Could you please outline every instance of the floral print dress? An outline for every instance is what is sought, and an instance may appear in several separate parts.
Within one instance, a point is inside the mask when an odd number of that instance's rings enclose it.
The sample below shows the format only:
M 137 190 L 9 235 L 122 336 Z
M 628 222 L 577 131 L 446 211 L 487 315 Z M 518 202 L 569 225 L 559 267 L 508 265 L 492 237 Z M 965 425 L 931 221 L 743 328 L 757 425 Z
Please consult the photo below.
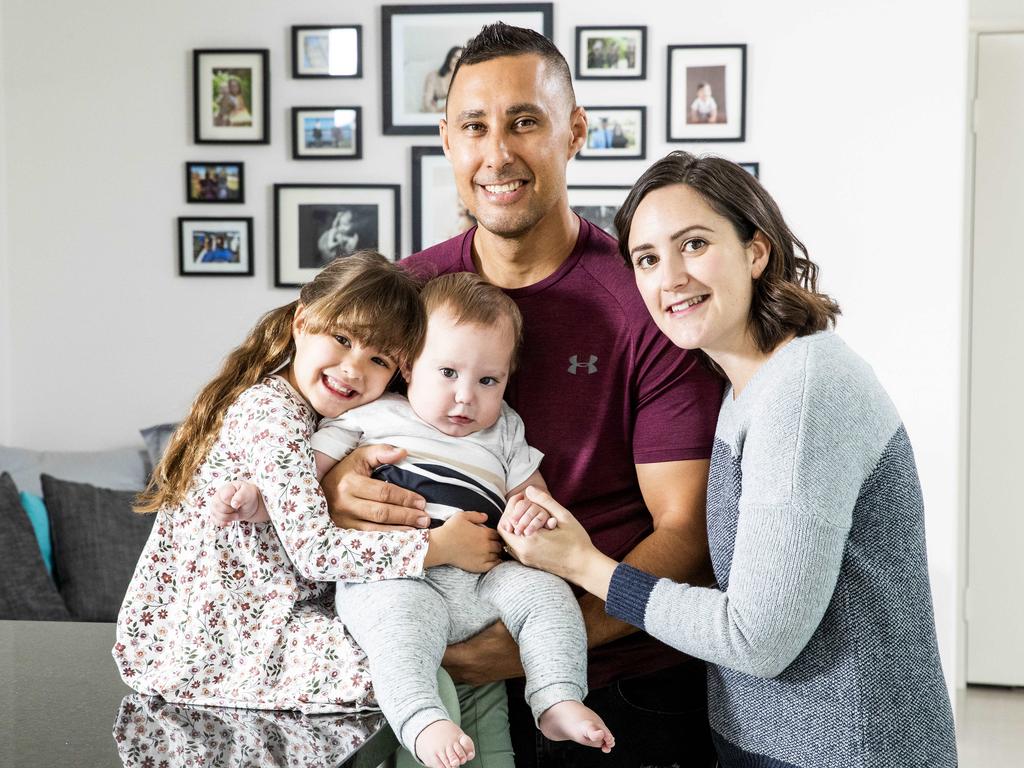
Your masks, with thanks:
M 269 709 L 297 709 L 307 713 L 355 711 L 375 707 L 366 658 L 335 615 L 333 604 L 334 581 L 365 581 L 422 576 L 428 534 L 424 531 L 366 532 L 336 528 L 331 522 L 316 474 L 310 439 L 318 417 L 284 379 L 274 376 L 246 390 L 228 410 L 216 442 L 199 469 L 183 504 L 161 508 L 119 611 L 113 654 L 125 683 L 139 692 L 159 695 L 171 702 Z M 258 485 L 272 520 L 267 524 L 237 523 L 221 528 L 214 523 L 207 508 L 211 498 L 225 483 L 242 478 Z

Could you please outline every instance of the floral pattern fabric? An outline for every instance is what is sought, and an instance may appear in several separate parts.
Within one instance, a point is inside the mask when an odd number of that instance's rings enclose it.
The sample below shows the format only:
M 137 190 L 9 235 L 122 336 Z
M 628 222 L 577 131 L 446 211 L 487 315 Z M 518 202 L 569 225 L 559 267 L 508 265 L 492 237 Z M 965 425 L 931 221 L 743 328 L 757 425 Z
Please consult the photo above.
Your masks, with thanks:
M 422 576 L 427 544 L 427 532 L 364 532 L 336 528 L 329 518 L 326 502 L 317 479 L 310 439 L 318 417 L 284 379 L 274 376 L 244 391 L 226 413 L 220 434 L 181 504 L 160 509 L 119 613 L 113 654 L 125 683 L 141 693 L 160 695 L 170 702 L 269 709 L 297 709 L 307 713 L 356 711 L 376 707 L 364 653 L 349 636 L 333 610 L 334 581 L 360 582 Z M 259 487 L 271 518 L 270 524 L 237 523 L 221 528 L 214 523 L 207 507 L 217 490 L 232 480 L 249 480 Z

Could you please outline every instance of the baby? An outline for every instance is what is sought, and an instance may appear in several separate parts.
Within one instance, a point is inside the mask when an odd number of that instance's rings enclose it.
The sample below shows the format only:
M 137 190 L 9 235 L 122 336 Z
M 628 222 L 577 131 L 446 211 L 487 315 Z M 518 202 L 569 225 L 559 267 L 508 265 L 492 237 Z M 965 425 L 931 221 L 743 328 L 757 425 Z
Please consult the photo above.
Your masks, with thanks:
M 398 464 L 381 466 L 376 475 L 423 495 L 432 521 L 431 546 L 444 543 L 450 523 L 469 510 L 486 513 L 487 524 L 531 533 L 555 522 L 537 508 L 512 521 L 512 509 L 506 514 L 506 500 L 530 485 L 545 487 L 538 469 L 543 455 L 526 444 L 522 420 L 502 399 L 514 363 L 523 322 L 514 301 L 475 274 L 457 273 L 428 282 L 422 294 L 429 320 L 422 352 L 402 374 L 408 383 L 408 399 L 392 394 L 322 422 L 312 439 L 319 477 L 360 444 L 391 444 L 405 449 L 409 456 Z M 473 741 L 448 717 L 437 691 L 436 674 L 447 645 L 465 640 L 501 619 L 518 644 L 526 677 L 525 696 L 540 730 L 551 740 L 571 740 L 610 751 L 615 740 L 599 716 L 581 703 L 586 694 L 586 633 L 578 604 L 566 583 L 547 573 L 510 561 L 481 565 L 477 574 L 448 564 L 426 569 L 425 578 L 337 584 L 337 615 L 367 655 L 378 703 L 401 742 L 424 764 L 437 768 L 461 765 L 474 755 Z M 251 494 L 241 491 L 229 503 L 236 508 Z M 359 389 L 355 381 L 336 385 Z

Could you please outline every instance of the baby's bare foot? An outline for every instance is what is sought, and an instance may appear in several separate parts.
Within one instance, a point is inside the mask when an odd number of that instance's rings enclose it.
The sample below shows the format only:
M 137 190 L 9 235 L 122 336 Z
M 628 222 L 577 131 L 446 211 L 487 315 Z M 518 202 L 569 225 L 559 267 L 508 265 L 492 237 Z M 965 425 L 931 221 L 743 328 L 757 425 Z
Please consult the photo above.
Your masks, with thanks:
M 417 736 L 415 742 L 416 755 L 428 768 L 456 768 L 474 758 L 475 750 L 472 740 L 451 720 L 439 720 L 425 727 Z
M 597 747 L 606 753 L 610 752 L 615 742 L 614 737 L 598 715 L 580 702 L 569 700 L 557 703 L 542 713 L 538 723 L 541 731 L 549 739 L 556 741 L 570 740 L 583 745 Z

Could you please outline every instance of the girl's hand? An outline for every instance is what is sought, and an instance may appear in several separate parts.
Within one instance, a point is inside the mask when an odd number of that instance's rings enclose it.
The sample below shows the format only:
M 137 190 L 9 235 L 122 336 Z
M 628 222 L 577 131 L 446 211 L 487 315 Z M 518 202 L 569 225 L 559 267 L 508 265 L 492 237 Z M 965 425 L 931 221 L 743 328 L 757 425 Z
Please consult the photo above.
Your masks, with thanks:
M 546 492 L 530 485 L 525 492 L 525 498 L 520 500 L 515 497 L 509 501 L 516 503 L 524 502 L 543 509 L 556 521 L 556 527 L 539 535 L 526 536 L 499 527 L 499 532 L 510 552 L 523 564 L 553 573 L 580 585 L 584 572 L 599 558 L 608 559 L 595 548 L 586 531 L 570 512 Z
M 557 527 L 557 519 L 544 508 L 532 502 L 525 498 L 525 493 L 521 492 L 510 497 L 498 526 L 500 530 L 510 533 L 527 536 L 545 528 L 550 529 Z
M 431 529 L 427 555 L 423 566 L 430 567 L 437 565 L 449 564 L 470 572 L 481 573 L 488 571 L 500 563 L 501 542 L 496 531 L 488 528 L 483 524 L 488 518 L 485 513 L 458 511 L 439 528 Z
M 222 527 L 232 523 L 246 521 L 254 523 L 260 523 L 269 522 L 270 518 L 259 490 L 255 484 L 244 481 L 234 481 L 223 486 L 217 491 L 212 500 L 210 511 L 215 523 Z

